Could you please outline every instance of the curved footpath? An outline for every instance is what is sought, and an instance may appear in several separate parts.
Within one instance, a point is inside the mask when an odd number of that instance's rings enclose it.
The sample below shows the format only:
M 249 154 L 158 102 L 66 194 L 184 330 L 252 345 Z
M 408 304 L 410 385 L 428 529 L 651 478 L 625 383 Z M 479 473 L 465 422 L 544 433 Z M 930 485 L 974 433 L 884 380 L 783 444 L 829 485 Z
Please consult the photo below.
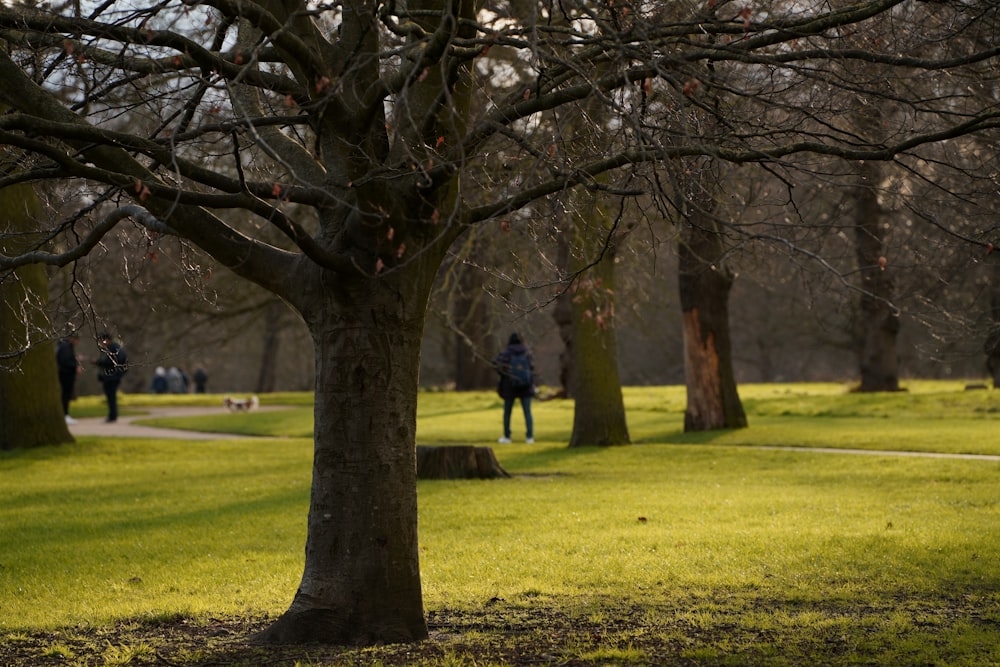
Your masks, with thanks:
M 218 414 L 227 410 L 221 407 L 160 407 L 138 408 L 144 410 L 143 414 L 120 416 L 116 423 L 106 423 L 103 418 L 82 418 L 68 428 L 74 436 L 166 438 L 195 440 L 214 439 L 227 439 L 263 436 L 251 436 L 213 432 L 203 432 L 170 428 L 144 426 L 133 422 L 156 417 L 179 417 Z M 896 456 L 950 459 L 966 459 L 986 461 L 1000 461 L 1000 455 L 921 452 L 894 450 L 877 450 L 799 447 L 790 446 L 755 446 L 747 448 L 783 451 L 789 451 L 825 454 L 846 454 Z M 285 406 L 260 406 L 260 410 L 280 410 Z
M 233 434 L 213 432 L 205 432 L 139 425 L 134 422 L 152 418 L 215 415 L 228 412 L 223 406 L 217 407 L 137 407 L 136 410 L 143 410 L 142 414 L 120 415 L 116 422 L 109 423 L 102 417 L 76 419 L 77 423 L 69 425 L 70 432 L 75 436 L 138 437 L 147 438 L 164 438 L 197 440 L 212 439 L 228 439 L 250 437 L 242 434 Z M 278 405 L 259 409 L 281 409 Z

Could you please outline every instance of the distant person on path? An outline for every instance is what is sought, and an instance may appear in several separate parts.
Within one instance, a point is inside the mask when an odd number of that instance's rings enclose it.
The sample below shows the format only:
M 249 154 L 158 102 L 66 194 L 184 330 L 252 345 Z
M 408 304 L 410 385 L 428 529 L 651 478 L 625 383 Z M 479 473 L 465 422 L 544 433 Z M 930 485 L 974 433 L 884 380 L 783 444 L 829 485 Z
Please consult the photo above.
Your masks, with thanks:
M 167 372 L 167 381 L 170 393 L 179 394 L 188 393 L 188 379 L 185 373 L 180 369 L 176 367 L 171 367 Z
M 154 372 L 154 376 L 151 383 L 151 392 L 155 394 L 164 394 L 168 392 L 168 382 L 165 368 L 161 366 L 156 368 Z
M 75 348 L 79 341 L 77 333 L 72 333 L 58 342 L 56 350 L 56 357 L 61 393 L 61 400 L 66 424 L 75 424 L 76 420 L 69 415 L 69 405 L 74 396 L 76 378 L 83 370 L 80 360 Z
M 125 350 L 119 343 L 114 341 L 110 333 L 105 332 L 98 337 L 99 356 L 94 362 L 99 369 L 98 379 L 101 383 L 108 405 L 108 415 L 106 422 L 116 422 L 118 416 L 117 393 L 122 378 L 127 371 L 127 356 Z
M 195 393 L 201 394 L 206 393 L 207 374 L 204 368 L 198 367 L 194 373 L 193 378 L 195 385 Z
M 530 444 L 534 442 L 533 433 L 533 420 L 531 410 L 531 400 L 535 393 L 535 384 L 533 358 L 517 333 L 511 333 L 507 347 L 494 359 L 494 366 L 500 375 L 498 386 L 498 393 L 504 400 L 503 427 L 503 435 L 497 442 L 502 443 L 511 443 L 511 415 L 515 400 L 520 399 L 524 415 L 526 430 L 526 442 Z

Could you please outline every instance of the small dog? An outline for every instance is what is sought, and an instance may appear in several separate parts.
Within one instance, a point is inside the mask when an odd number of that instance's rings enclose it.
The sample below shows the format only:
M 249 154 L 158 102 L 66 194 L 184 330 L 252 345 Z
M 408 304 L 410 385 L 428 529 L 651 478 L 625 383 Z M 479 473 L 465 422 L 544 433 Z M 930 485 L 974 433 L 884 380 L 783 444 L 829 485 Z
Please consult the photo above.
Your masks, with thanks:
M 253 396 L 247 399 L 235 399 L 228 396 L 223 399 L 224 406 L 229 409 L 230 412 L 248 412 L 257 409 L 259 405 L 259 400 L 257 396 Z

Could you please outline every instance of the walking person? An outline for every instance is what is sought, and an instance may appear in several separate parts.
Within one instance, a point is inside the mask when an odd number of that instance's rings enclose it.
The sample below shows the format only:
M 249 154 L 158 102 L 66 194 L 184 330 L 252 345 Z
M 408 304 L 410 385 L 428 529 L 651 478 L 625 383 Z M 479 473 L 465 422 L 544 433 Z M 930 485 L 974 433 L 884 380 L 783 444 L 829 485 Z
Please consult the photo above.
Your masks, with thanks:
M 526 440 L 528 444 L 534 443 L 533 432 L 533 419 L 531 411 L 531 400 L 535 393 L 535 384 L 533 360 L 531 353 L 525 345 L 517 332 L 511 334 L 507 347 L 494 359 L 494 366 L 500 375 L 498 386 L 498 393 L 504 400 L 503 425 L 503 435 L 497 442 L 502 443 L 511 443 L 511 415 L 515 401 L 520 400 L 525 420 Z
M 206 393 L 206 387 L 208 376 L 204 368 L 199 366 L 196 369 L 193 375 L 193 379 L 195 386 L 195 393 Z
M 61 399 L 65 422 L 71 425 L 76 423 L 75 419 L 70 416 L 69 405 L 74 396 L 75 385 L 77 377 L 83 370 L 80 358 L 76 352 L 76 346 L 80 340 L 76 333 L 71 333 L 57 343 L 56 354 L 56 359 L 61 392 Z
M 116 422 L 118 415 L 117 393 L 122 378 L 127 371 L 127 356 L 125 350 L 118 342 L 114 341 L 110 333 L 102 333 L 98 339 L 99 355 L 95 362 L 99 369 L 98 379 L 101 383 L 108 405 L 108 415 L 106 422 Z

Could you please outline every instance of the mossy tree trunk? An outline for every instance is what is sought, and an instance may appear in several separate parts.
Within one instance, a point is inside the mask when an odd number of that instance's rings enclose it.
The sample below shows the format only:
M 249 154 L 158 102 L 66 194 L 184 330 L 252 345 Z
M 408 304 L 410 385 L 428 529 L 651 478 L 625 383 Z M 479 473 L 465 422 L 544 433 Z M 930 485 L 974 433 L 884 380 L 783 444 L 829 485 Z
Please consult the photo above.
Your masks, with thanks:
M 39 265 L 31 265 L 16 270 L 0 279 L 0 450 L 6 450 L 67 443 L 74 441 L 66 425 L 61 405 L 54 345 L 37 339 L 47 330 L 48 285 L 45 269 Z M 4 236 L 5 242 L 0 243 L 0 253 L 14 255 L 33 249 L 35 222 L 39 207 L 35 193 L 30 186 L 22 185 L 0 189 L 0 226 L 23 234 Z
M 618 365 L 615 306 L 615 258 L 614 241 L 606 241 L 611 225 L 606 211 L 596 199 L 579 214 L 588 219 L 579 221 L 578 229 L 587 231 L 577 234 L 577 239 L 583 250 L 580 262 L 595 257 L 600 258 L 580 274 L 570 292 L 572 309 L 570 338 L 572 359 L 572 395 L 575 401 L 573 428 L 569 447 L 625 445 L 630 443 Z

